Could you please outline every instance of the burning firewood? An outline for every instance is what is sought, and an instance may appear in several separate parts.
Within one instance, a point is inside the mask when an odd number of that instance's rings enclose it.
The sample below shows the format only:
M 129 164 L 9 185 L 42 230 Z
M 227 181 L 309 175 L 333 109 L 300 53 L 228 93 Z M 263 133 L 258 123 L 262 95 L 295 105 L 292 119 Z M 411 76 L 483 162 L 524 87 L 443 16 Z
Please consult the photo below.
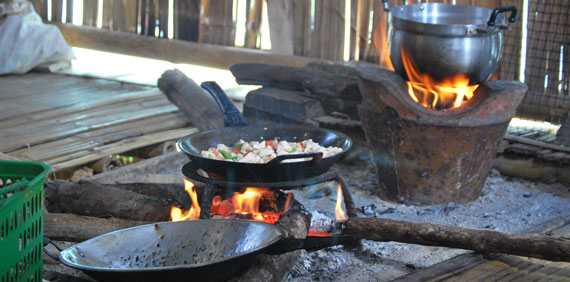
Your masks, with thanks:
M 252 265 L 237 281 L 284 281 L 300 256 L 301 251 L 295 251 L 279 255 L 260 254 L 256 258 Z M 277 225 L 282 231 L 285 238 L 289 238 L 293 237 L 298 239 L 302 239 L 306 237 L 308 232 L 311 216 L 297 201 L 293 201 L 293 208 L 280 217 Z

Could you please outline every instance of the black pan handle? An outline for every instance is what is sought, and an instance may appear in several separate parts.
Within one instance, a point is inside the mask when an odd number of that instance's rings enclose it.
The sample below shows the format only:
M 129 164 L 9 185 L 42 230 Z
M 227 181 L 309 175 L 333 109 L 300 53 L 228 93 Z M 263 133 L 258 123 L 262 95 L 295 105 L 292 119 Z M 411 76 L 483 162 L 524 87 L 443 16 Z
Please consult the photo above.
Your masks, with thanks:
M 310 251 L 314 251 L 333 246 L 349 244 L 352 244 L 356 242 L 356 237 L 353 235 L 333 235 L 329 236 L 307 236 L 305 239 L 287 238 L 282 239 L 270 247 L 263 251 L 268 254 L 281 254 L 296 250 L 303 249 Z
M 247 122 L 243 118 L 237 109 L 221 88 L 215 81 L 211 81 L 201 83 L 201 87 L 211 94 L 216 101 L 220 107 L 224 115 L 225 121 L 226 126 L 231 127 L 243 126 L 247 126 Z
M 59 252 L 63 251 L 63 248 L 62 248 L 47 237 L 43 237 L 43 247 L 44 245 L 43 251 L 44 253 L 53 259 L 57 261 L 59 261 L 59 256 L 55 254 L 52 253 L 46 249 L 46 246 L 50 244 L 54 246 Z
M 274 163 L 279 164 L 283 162 L 284 160 L 293 159 L 312 158 L 311 162 L 314 164 L 317 164 L 321 162 L 323 157 L 323 153 L 321 152 L 315 152 L 311 153 L 293 154 L 281 155 L 277 156 L 273 159 L 267 163 L 269 165 Z
M 496 25 L 496 18 L 500 13 L 507 12 L 511 12 L 510 16 L 509 16 L 508 20 L 511 24 L 516 22 L 517 8 L 514 6 L 506 6 L 508 7 L 503 7 L 494 9 L 491 14 L 490 18 L 487 23 L 488 26 L 493 27 Z

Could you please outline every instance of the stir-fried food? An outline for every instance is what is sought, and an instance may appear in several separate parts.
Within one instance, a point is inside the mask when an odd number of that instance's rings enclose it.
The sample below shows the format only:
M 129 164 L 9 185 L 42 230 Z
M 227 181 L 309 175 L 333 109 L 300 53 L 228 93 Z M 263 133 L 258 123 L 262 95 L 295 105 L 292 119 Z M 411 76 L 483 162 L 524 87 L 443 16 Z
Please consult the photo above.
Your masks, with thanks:
M 220 144 L 215 147 L 211 147 L 206 151 L 201 151 L 201 156 L 207 158 L 230 161 L 250 163 L 265 163 L 280 155 L 309 153 L 318 152 L 323 152 L 323 158 L 332 156 L 342 152 L 341 148 L 331 146 L 329 147 L 324 147 L 309 139 L 299 142 L 293 142 L 273 140 L 263 141 L 252 141 L 248 142 L 241 140 L 230 148 L 224 144 Z M 301 161 L 311 159 L 309 158 L 285 160 L 288 161 Z

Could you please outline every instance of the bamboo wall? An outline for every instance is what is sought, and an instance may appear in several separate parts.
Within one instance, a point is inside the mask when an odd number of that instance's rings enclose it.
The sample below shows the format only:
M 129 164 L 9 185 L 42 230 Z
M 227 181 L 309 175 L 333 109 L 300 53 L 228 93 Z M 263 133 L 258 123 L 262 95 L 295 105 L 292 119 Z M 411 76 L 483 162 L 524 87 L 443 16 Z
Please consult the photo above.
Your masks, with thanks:
M 245 19 L 245 34 L 241 33 L 245 48 L 260 49 L 260 43 L 263 8 L 266 7 L 273 51 L 283 53 L 337 61 L 345 59 L 378 62 L 385 60 L 385 55 L 377 53 L 375 45 L 382 45 L 381 27 L 386 25 L 387 17 L 380 0 L 172 0 L 173 9 L 173 39 L 229 46 L 235 46 L 238 26 L 236 19 L 240 16 Z M 513 5 L 519 8 L 518 20 L 513 30 L 504 32 L 503 57 L 498 74 L 500 79 L 518 80 L 522 77 L 529 87 L 529 92 L 519 110 L 519 115 L 560 123 L 567 119 L 570 108 L 570 19 L 570 2 L 562 0 L 529 0 L 528 9 L 523 12 L 523 0 L 441 0 L 432 2 L 452 3 L 490 8 Z M 98 14 L 102 20 L 100 28 L 166 38 L 168 34 L 169 0 L 83 0 L 83 25 L 96 26 Z M 62 21 L 64 13 L 68 23 L 74 19 L 69 7 L 73 7 L 74 0 L 51 0 L 51 21 Z M 39 14 L 47 21 L 48 0 L 32 0 Z M 528 17 L 526 45 L 523 46 L 522 16 L 524 12 Z M 345 44 L 345 19 L 350 19 L 348 44 Z M 245 2 L 245 9 L 240 10 L 234 9 L 235 5 Z M 390 6 L 401 5 L 403 1 L 390 0 Z M 526 48 L 526 58 L 521 58 L 521 48 Z M 408 5 L 423 1 L 407 0 Z

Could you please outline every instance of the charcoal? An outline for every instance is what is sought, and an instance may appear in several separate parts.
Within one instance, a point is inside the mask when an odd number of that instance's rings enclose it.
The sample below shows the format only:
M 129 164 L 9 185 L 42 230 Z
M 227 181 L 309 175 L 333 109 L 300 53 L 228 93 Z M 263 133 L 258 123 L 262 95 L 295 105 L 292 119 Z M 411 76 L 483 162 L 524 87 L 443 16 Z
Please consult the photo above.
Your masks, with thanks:
M 376 214 L 376 205 L 374 204 L 369 204 L 371 205 L 363 206 L 360 208 L 363 213 L 367 216 L 375 216 Z
M 388 208 L 384 210 L 379 213 L 379 215 L 388 214 L 396 213 L 397 212 L 397 208 Z

